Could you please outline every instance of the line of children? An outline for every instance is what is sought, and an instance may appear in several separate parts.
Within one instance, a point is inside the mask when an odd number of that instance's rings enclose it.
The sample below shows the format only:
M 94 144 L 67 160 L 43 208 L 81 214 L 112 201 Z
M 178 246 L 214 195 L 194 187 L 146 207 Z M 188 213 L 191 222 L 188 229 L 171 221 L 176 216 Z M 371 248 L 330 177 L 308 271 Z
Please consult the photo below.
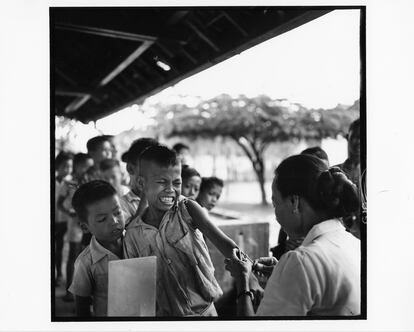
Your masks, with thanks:
M 55 235 L 54 233 L 55 243 L 55 260 L 56 278 L 56 282 L 59 283 L 62 276 L 62 253 L 64 242 L 64 237 L 67 230 L 67 216 L 60 211 L 57 206 L 59 195 L 60 189 L 63 184 L 65 180 L 69 179 L 72 171 L 72 155 L 68 153 L 62 152 L 56 156 L 55 161 L 55 171 L 56 169 L 55 178 L 55 222 L 54 227 Z
M 230 256 L 237 245 L 210 221 L 207 214 L 195 201 L 184 198 L 181 194 L 181 165 L 174 151 L 164 146 L 159 145 L 146 149 L 139 158 L 140 168 L 140 174 L 138 179 L 148 202 L 148 206 L 142 215 L 133 220 L 127 230 L 124 242 L 124 252 L 125 258 L 152 256 L 157 256 L 157 316 L 217 316 L 213 302 L 221 296 L 222 292 L 214 276 L 214 269 L 202 233 L 214 244 L 225 257 Z
M 214 276 L 214 269 L 201 230 L 222 253 L 226 258 L 237 245 L 209 221 L 207 212 L 195 202 L 201 183 L 201 176 L 196 170 L 188 166 L 183 167 L 183 191 L 189 199 L 181 196 L 181 164 L 174 151 L 149 138 L 142 138 L 135 141 L 122 159 L 127 162 L 127 169 L 131 179 L 130 186 L 132 190 L 120 198 L 120 191 L 115 189 L 119 184 L 120 176 L 115 175 L 120 163 L 110 158 L 105 138 L 99 135 L 88 142 L 88 150 L 94 151 L 94 166 L 99 159 L 99 177 L 104 180 L 91 180 L 91 168 L 96 175 L 96 167 L 89 167 L 92 161 L 84 157 L 89 155 L 78 154 L 74 168 L 73 181 L 68 182 L 59 203 L 60 210 L 70 216 L 72 233 L 75 237 L 74 229 L 80 230 L 79 224 L 92 238 L 79 256 L 79 242 L 70 236 L 70 255 L 67 266 L 67 289 L 69 293 L 64 297 L 70 300 L 71 293 L 75 295 L 77 316 L 107 316 L 107 265 L 109 260 L 154 255 L 158 256 L 157 316 L 189 316 L 193 315 L 218 316 L 213 303 L 223 294 Z M 207 179 L 206 191 L 211 191 L 211 184 L 221 188 L 211 204 L 209 200 L 201 200 L 211 209 L 221 194 L 223 182 L 217 178 Z M 120 248 L 124 226 L 131 221 L 123 246 L 123 255 Z M 74 260 L 76 256 L 75 271 L 72 278 Z M 80 175 L 87 170 L 85 178 Z M 81 184 L 80 188 L 74 193 L 75 189 Z M 72 204 L 68 203 L 73 195 Z M 110 237 L 116 232 L 116 238 Z M 93 309 L 91 313 L 90 306 L 91 302 Z
M 68 289 L 71 283 L 74 263 L 76 258 L 82 249 L 81 244 L 82 237 L 83 235 L 79 225 L 79 221 L 75 212 L 72 206 L 72 198 L 78 186 L 88 181 L 85 177 L 86 172 L 92 166 L 93 162 L 89 155 L 82 153 L 77 153 L 73 159 L 73 168 L 72 179 L 64 182 L 59 191 L 59 195 L 57 205 L 57 209 L 68 219 L 66 238 L 69 244 L 69 251 L 66 266 L 66 293 L 63 299 L 68 302 L 74 299 Z

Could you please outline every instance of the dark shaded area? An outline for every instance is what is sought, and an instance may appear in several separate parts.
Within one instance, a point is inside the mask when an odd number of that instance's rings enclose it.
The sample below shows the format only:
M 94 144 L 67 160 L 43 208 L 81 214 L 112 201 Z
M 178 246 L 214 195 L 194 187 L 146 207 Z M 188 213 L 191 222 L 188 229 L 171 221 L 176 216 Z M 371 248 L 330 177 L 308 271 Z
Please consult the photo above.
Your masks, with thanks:
M 196 73 L 266 40 L 290 30 L 329 12 L 332 8 L 304 7 L 133 7 L 68 7 L 50 8 L 51 54 L 52 108 L 56 114 L 79 120 L 85 123 L 96 120 L 119 110 L 133 103 L 140 103 L 147 97 Z M 162 69 L 156 62 L 161 61 L 170 67 L 169 71 Z

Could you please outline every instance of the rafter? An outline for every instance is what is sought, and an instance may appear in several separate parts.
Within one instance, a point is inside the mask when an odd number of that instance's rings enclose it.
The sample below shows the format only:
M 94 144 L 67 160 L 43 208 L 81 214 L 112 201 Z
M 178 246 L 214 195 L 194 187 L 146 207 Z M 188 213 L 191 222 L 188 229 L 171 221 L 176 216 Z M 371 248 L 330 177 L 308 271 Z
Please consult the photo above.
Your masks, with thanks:
M 198 29 L 195 25 L 188 21 L 188 22 L 185 23 L 195 32 L 197 36 L 203 40 L 209 45 L 217 52 L 221 51 L 220 50 L 218 46 L 211 41 L 202 31 Z
M 142 42 L 150 41 L 154 42 L 157 38 L 153 36 L 139 34 L 121 31 L 114 30 L 87 26 L 72 24 L 68 24 L 58 23 L 56 25 L 56 29 L 71 31 L 88 34 L 103 36 L 112 38 L 123 39 Z
M 107 75 L 103 78 L 99 84 L 100 86 L 104 86 L 120 73 L 147 50 L 153 43 L 152 41 L 145 41 L 132 53 L 123 61 L 117 66 Z

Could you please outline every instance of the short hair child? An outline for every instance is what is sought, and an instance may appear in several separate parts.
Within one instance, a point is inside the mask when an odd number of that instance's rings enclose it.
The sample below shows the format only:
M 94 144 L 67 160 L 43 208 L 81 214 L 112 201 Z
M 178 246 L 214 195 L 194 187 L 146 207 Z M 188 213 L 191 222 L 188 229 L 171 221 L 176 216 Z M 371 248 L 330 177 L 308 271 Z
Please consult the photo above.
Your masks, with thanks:
M 214 276 L 214 269 L 201 232 L 214 244 L 225 257 L 230 256 L 237 245 L 212 223 L 207 214 L 196 202 L 181 196 L 181 165 L 174 151 L 165 146 L 159 145 L 149 148 L 141 154 L 139 162 L 141 175 L 139 179 L 148 202 L 148 206 L 141 217 L 135 218 L 130 225 L 124 241 L 124 254 L 126 258 L 142 257 L 155 255 L 157 259 L 157 316 L 185 316 L 192 315 L 217 316 L 213 303 L 222 293 L 220 288 Z
M 179 160 L 181 161 L 182 165 L 187 165 L 188 161 L 187 162 L 187 158 L 190 152 L 190 147 L 187 145 L 183 143 L 179 142 L 180 143 L 176 143 L 173 147 L 173 149 L 176 153 Z
M 200 190 L 201 180 L 201 176 L 196 169 L 192 168 L 187 165 L 183 165 L 182 168 L 181 177 L 182 175 L 182 195 L 188 198 L 195 200 L 197 197 Z
M 141 202 L 141 197 L 142 195 L 140 186 L 137 180 L 139 175 L 139 164 L 138 160 L 141 153 L 150 146 L 154 146 L 159 144 L 158 141 L 152 138 L 144 137 L 136 140 L 132 143 L 128 151 L 122 155 L 122 161 L 127 162 L 127 170 L 129 174 L 130 178 L 130 191 L 121 197 L 121 206 L 124 213 L 126 225 L 139 213 L 140 213 L 145 206 L 145 202 Z
M 93 312 L 94 316 L 107 316 L 108 268 L 108 262 L 114 260 L 122 259 L 122 238 L 124 230 L 124 221 L 117 194 L 115 189 L 107 182 L 100 180 L 94 180 L 80 186 L 75 193 L 72 200 L 72 204 L 78 216 L 83 229 L 92 233 L 92 238 L 90 243 L 80 254 L 76 260 L 72 284 L 68 290 L 75 295 L 76 311 L 78 316 L 87 317 L 91 315 L 90 308 L 90 301 L 92 298 Z
M 102 176 L 102 179 L 110 183 L 117 191 L 120 197 L 127 193 L 128 189 L 122 185 L 122 174 L 119 161 L 115 159 L 106 159 L 101 161 L 99 165 L 99 169 Z
M 66 152 L 62 151 L 56 156 L 55 161 L 56 179 L 59 183 L 60 182 L 67 176 L 71 174 L 72 170 L 72 166 L 73 154 Z
M 112 158 L 112 146 L 110 140 L 107 135 L 103 135 L 99 136 L 96 136 L 92 138 L 87 141 L 87 146 L 88 154 L 92 157 L 93 161 L 94 159 L 95 167 L 99 167 L 99 163 L 104 159 L 108 159 Z
M 215 206 L 221 195 L 224 184 L 223 180 L 214 176 L 210 177 L 203 177 L 202 180 L 199 194 L 197 198 L 197 202 L 203 207 L 207 209 L 208 211 L 212 210 Z

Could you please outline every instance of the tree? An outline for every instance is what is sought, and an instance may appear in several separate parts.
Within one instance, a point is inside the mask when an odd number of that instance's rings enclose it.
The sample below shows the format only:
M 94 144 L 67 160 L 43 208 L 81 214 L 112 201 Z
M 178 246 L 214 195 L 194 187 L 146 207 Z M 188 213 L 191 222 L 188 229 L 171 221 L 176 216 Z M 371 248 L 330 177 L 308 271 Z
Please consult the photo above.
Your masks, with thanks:
M 253 98 L 242 96 L 235 98 L 224 94 L 206 101 L 201 101 L 194 109 L 183 104 L 165 105 L 161 107 L 158 116 L 159 127 L 167 137 L 177 136 L 195 138 L 195 137 L 212 138 L 219 136 L 230 138 L 240 147 L 251 162 L 260 186 L 263 206 L 267 204 L 266 195 L 264 186 L 265 180 L 264 152 L 271 143 L 303 139 L 321 139 L 325 137 L 335 137 L 339 134 L 344 134 L 354 117 L 342 110 L 325 111 L 321 110 L 309 110 L 298 104 L 293 105 L 284 100 L 273 100 L 269 97 L 263 95 Z

